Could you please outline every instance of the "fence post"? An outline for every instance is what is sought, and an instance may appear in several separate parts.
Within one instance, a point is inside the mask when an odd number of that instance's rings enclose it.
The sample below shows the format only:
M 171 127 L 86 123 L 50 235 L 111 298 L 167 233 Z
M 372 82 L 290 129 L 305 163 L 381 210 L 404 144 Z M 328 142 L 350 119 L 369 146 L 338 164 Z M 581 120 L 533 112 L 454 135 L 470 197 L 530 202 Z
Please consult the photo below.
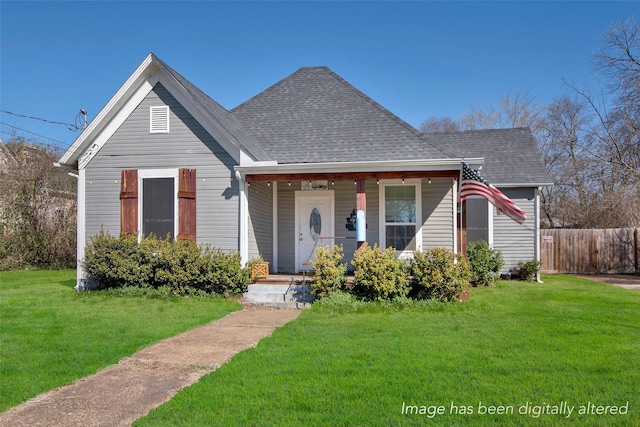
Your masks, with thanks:
M 638 228 L 634 229 L 634 265 L 635 271 L 636 273 L 640 273 L 639 262 L 639 249 L 638 245 L 639 241 L 638 236 Z

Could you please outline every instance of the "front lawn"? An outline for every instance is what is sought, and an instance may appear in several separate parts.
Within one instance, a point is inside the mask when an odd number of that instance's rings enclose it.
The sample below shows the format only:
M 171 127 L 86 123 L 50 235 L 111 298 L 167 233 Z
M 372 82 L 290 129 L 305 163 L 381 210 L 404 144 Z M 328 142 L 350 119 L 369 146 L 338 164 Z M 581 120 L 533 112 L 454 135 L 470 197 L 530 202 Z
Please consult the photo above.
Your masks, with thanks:
M 447 305 L 415 307 L 401 310 L 369 305 L 353 310 L 315 306 L 252 349 L 242 352 L 228 363 L 136 422 L 135 426 L 224 425 L 260 426 L 279 425 L 355 426 L 432 425 L 635 425 L 640 417 L 640 293 L 567 276 L 545 277 L 545 283 L 501 282 L 498 287 L 473 289 L 470 302 Z
M 59 271 L 32 271 L 0 272 L 0 412 L 39 394 L 95 372 L 99 369 L 115 363 L 145 346 L 221 317 L 240 308 L 239 303 L 201 299 L 162 300 L 108 295 L 98 292 L 77 292 L 72 288 L 75 284 L 75 270 Z

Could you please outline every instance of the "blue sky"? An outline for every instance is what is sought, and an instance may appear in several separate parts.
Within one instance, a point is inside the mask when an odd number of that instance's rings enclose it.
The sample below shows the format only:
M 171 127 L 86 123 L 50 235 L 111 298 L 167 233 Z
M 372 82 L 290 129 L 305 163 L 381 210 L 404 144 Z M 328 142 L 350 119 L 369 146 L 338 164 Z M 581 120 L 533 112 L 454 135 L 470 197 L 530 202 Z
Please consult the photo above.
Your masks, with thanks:
M 632 16 L 639 20 L 639 2 L 310 2 L 126 1 L 21 2 L 1 0 L 0 5 L 0 110 L 54 121 L 73 123 L 81 107 L 93 119 L 149 52 L 153 52 L 227 109 L 233 108 L 303 66 L 325 65 L 388 109 L 417 128 L 429 116 L 461 117 L 473 106 L 484 108 L 496 104 L 503 96 L 529 91 L 542 106 L 568 91 L 562 82 L 563 78 L 581 85 L 597 85 L 592 67 L 593 55 L 608 26 Z M 5 141 L 14 132 L 65 148 L 79 135 L 62 126 L 2 112 L 0 116 L 0 135 Z

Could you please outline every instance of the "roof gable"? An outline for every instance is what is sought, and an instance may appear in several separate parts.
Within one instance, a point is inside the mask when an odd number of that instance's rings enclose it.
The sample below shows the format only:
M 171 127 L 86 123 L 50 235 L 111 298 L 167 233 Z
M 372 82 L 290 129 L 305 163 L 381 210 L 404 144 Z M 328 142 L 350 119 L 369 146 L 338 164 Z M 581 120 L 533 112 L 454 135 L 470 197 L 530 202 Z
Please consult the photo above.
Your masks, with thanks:
M 243 129 L 234 116 L 153 54 L 149 54 L 122 86 L 62 156 L 58 163 L 72 165 L 77 161 L 79 169 L 88 163 L 157 83 L 161 83 L 218 142 L 239 163 L 243 152 L 256 160 L 270 160 L 255 142 L 252 136 Z
M 424 140 L 417 130 L 381 106 L 326 67 L 304 67 L 237 107 L 231 110 L 243 127 L 252 133 L 269 157 L 281 163 L 313 163 L 415 159 L 438 159 L 451 158 L 446 152 Z

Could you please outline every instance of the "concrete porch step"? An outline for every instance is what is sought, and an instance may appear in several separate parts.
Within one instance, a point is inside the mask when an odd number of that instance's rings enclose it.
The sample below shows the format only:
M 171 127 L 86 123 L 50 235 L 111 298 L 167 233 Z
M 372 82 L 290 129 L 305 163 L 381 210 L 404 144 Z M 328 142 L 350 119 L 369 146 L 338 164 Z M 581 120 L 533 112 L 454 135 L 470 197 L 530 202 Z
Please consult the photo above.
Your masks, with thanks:
M 248 286 L 247 292 L 243 294 L 241 304 L 247 306 L 257 306 L 277 308 L 305 308 L 310 305 L 314 298 L 308 286 L 302 281 L 292 277 L 273 277 L 268 279 L 260 279 Z
M 249 301 L 242 299 L 240 302 L 242 306 L 247 307 L 274 308 L 272 309 L 303 309 L 310 308 L 312 304 L 311 302 L 299 302 L 295 301 L 281 302 L 261 302 Z

